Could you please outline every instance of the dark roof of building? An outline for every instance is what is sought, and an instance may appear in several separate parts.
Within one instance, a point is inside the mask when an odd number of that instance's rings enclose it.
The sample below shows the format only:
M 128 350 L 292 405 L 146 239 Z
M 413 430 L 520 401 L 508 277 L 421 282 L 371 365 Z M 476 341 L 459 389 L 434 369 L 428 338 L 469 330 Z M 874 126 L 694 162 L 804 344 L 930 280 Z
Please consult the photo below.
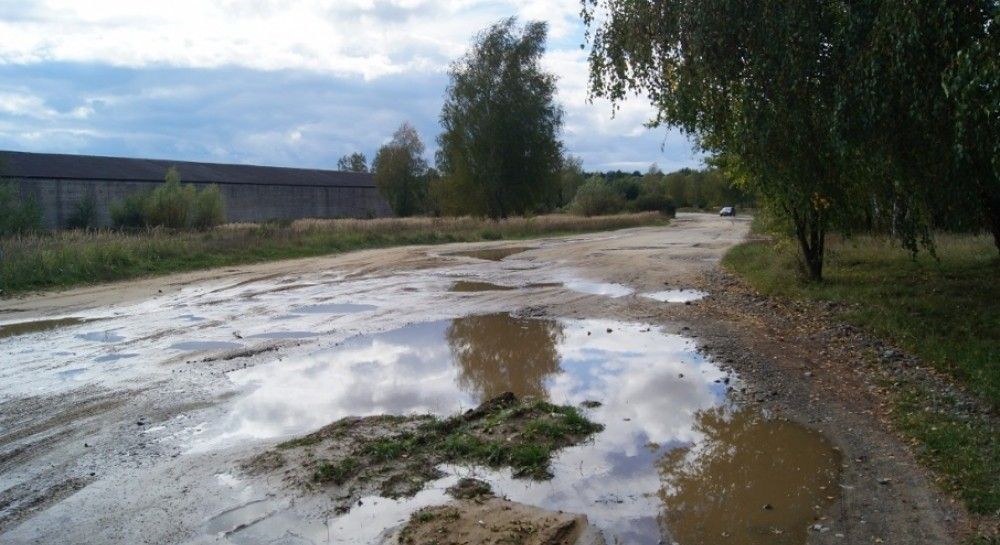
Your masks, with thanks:
M 182 181 L 204 183 L 309 186 L 353 187 L 374 187 L 372 174 L 310 169 L 228 164 L 203 163 L 180 161 L 59 154 L 0 151 L 0 176 L 17 179 L 60 179 L 114 181 L 163 181 L 166 172 L 171 166 L 178 169 Z

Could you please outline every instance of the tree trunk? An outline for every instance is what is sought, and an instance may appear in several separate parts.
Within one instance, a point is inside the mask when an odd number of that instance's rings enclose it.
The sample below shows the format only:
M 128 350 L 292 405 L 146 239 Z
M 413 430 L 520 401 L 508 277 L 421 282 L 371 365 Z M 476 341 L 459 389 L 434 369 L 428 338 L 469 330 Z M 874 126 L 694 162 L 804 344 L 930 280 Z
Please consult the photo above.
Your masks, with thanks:
M 1000 253 L 1000 195 L 990 191 L 984 187 L 981 193 L 984 206 L 984 215 L 986 220 L 987 226 L 991 231 L 998 253 Z
M 810 211 L 803 216 L 794 211 L 789 210 L 793 221 L 796 234 L 805 264 L 805 270 L 810 281 L 821 282 L 824 262 L 825 240 L 825 229 L 824 220 L 820 212 Z

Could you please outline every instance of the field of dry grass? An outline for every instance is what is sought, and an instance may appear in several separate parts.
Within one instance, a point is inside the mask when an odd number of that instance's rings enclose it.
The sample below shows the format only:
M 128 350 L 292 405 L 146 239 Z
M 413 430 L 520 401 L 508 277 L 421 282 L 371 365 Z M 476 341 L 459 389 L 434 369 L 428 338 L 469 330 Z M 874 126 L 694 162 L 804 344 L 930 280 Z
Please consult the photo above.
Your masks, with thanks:
M 0 295 L 7 296 L 31 290 L 46 289 L 237 264 L 320 255 L 360 249 L 403 245 L 512 239 L 617 229 L 667 223 L 667 219 L 655 212 L 589 217 L 556 214 L 532 217 L 519 217 L 496 221 L 470 217 L 446 218 L 318 219 L 279 223 L 233 223 L 202 231 L 175 231 L 161 228 L 128 232 L 111 230 L 51 232 L 0 238 Z

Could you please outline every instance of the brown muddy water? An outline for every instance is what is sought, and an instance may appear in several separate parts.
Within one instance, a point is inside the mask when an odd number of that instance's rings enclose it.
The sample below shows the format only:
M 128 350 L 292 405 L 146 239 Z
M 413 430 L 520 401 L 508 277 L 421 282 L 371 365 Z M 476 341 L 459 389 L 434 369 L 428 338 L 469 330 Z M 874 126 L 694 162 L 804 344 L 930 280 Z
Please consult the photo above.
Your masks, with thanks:
M 42 332 L 58 328 L 86 323 L 93 320 L 75 317 L 67 317 L 58 319 L 27 321 L 0 325 L 0 338 L 4 338 L 33 333 Z
M 447 502 L 444 490 L 462 477 L 474 476 L 489 482 L 498 495 L 547 509 L 586 514 L 611 543 L 678 543 L 682 545 L 804 543 L 807 530 L 836 496 L 839 462 L 836 451 L 818 434 L 793 423 L 770 419 L 728 403 L 726 392 L 739 382 L 695 350 L 692 340 L 640 323 L 602 320 L 529 319 L 499 313 L 414 324 L 379 334 L 359 336 L 304 357 L 233 372 L 229 377 L 245 390 L 221 421 L 204 429 L 193 450 L 208 451 L 253 439 L 271 442 L 305 433 L 349 415 L 430 413 L 449 416 L 505 391 L 578 406 L 595 401 L 601 405 L 583 411 L 606 428 L 587 443 L 560 451 L 552 463 L 552 480 L 534 481 L 513 478 L 509 472 L 472 467 L 442 466 L 447 476 L 430 484 L 411 499 L 364 498 L 353 510 L 319 524 L 297 524 L 296 534 L 313 542 L 376 543 L 381 532 L 401 523 L 419 507 Z M 226 521 L 209 520 L 211 529 L 247 526 L 228 538 L 235 543 L 263 543 L 294 522 L 286 506 L 265 501 L 221 514 Z M 220 476 L 244 494 L 251 485 L 237 474 Z
M 500 261 L 508 257 L 535 248 L 529 247 L 508 247 L 504 248 L 489 248 L 457 252 L 453 252 L 445 255 L 454 256 L 458 256 L 469 257 L 477 259 L 492 261 Z
M 451 287 L 449 291 L 454 292 L 472 292 L 495 291 L 505 291 L 517 289 L 516 287 L 500 285 L 489 282 L 479 281 L 456 281 Z
M 547 283 L 531 283 L 521 286 L 515 286 L 501 285 L 489 282 L 481 281 L 462 280 L 454 282 L 449 291 L 461 293 L 474 292 L 499 291 L 507 291 L 519 289 L 530 289 L 553 288 L 562 287 L 562 283 L 553 282 Z

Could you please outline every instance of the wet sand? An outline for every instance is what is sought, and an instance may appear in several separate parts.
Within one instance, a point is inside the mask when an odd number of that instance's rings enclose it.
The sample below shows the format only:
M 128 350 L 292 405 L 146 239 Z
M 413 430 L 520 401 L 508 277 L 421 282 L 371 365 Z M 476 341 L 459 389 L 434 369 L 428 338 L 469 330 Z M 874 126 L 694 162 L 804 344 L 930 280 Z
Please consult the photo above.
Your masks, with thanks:
M 0 541 L 14 543 L 370 543 L 419 508 L 443 503 L 445 489 L 470 472 L 490 482 L 497 493 L 530 505 L 585 515 L 607 537 L 635 543 L 705 543 L 717 530 L 744 543 L 848 542 L 899 522 L 905 512 L 890 506 L 891 519 L 857 523 L 845 505 L 856 505 L 867 492 L 838 485 L 853 478 L 851 432 L 816 433 L 812 414 L 773 415 L 741 401 L 760 385 L 699 351 L 701 329 L 718 334 L 720 325 L 698 314 L 712 299 L 711 275 L 723 253 L 746 235 L 748 220 L 683 213 L 671 226 L 530 241 L 397 248 L 198 272 L 4 300 L 0 305 L 0 331 L 20 332 L 0 339 L 5 365 L 0 368 Z M 562 403 L 601 402 L 590 414 L 607 428 L 590 444 L 569 448 L 553 462 L 553 479 L 539 483 L 477 468 L 443 468 L 445 476 L 408 499 L 364 498 L 346 514 L 335 512 L 336 498 L 286 487 L 279 479 L 242 474 L 239 461 L 344 417 L 383 414 L 452 414 L 505 390 Z M 943 510 L 921 518 L 929 536 L 946 534 Z M 909 486 L 926 495 L 928 485 L 916 471 Z M 776 483 L 788 467 L 790 479 Z

